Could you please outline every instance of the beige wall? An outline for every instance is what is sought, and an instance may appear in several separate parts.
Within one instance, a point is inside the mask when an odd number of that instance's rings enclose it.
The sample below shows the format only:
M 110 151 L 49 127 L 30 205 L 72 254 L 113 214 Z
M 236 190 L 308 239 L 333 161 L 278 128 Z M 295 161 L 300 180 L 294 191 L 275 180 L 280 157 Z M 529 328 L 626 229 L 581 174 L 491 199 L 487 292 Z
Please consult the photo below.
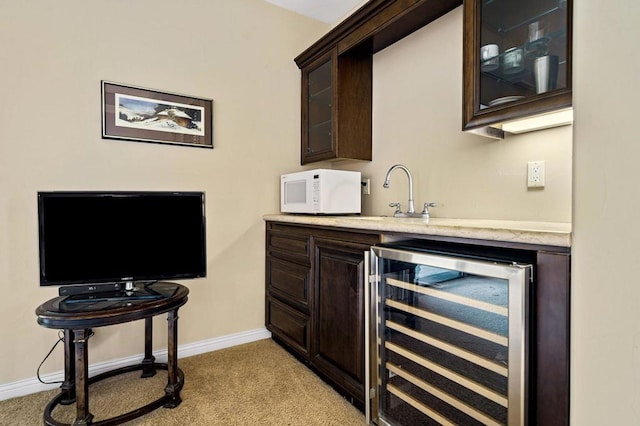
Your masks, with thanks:
M 55 332 L 36 326 L 33 309 L 56 291 L 37 287 L 36 190 L 59 189 L 190 189 L 207 191 L 209 260 L 209 278 L 188 282 L 193 297 L 181 312 L 180 344 L 188 343 L 259 327 L 263 325 L 263 213 L 277 211 L 277 174 L 299 168 L 299 73 L 291 59 L 321 35 L 326 27 L 256 0 L 185 1 L 192 9 L 183 17 L 171 16 L 151 0 L 109 2 L 108 11 L 80 0 L 54 4 L 42 0 L 0 4 L 0 35 L 3 57 L 0 90 L 3 106 L 0 121 L 0 285 L 6 296 L 0 300 L 3 317 L 0 334 L 9 350 L 0 351 L 0 384 L 32 377 L 38 364 L 55 339 Z M 640 66 L 635 44 L 640 37 L 636 21 L 640 11 L 636 1 L 625 0 L 615 3 L 575 2 L 575 126 L 516 136 L 499 143 L 459 132 L 461 88 L 461 12 L 457 10 L 374 57 L 374 161 L 370 163 L 344 162 L 335 167 L 361 170 L 373 180 L 373 195 L 363 203 L 368 214 L 388 214 L 388 201 L 406 201 L 406 182 L 398 171 L 387 194 L 381 187 L 385 171 L 396 162 L 406 163 L 416 175 L 416 201 L 431 200 L 444 204 L 433 211 L 436 216 L 535 219 L 574 222 L 572 306 L 572 425 L 637 424 L 640 417 L 640 287 L 635 282 L 640 228 L 636 223 L 640 194 L 633 174 L 639 151 L 634 133 Z M 105 79 L 214 98 L 216 149 L 210 150 L 100 140 L 99 80 Z M 99 330 L 92 342 L 91 363 L 141 352 L 141 325 L 133 324 Z M 525 190 L 526 160 L 547 160 L 547 187 L 542 191 Z M 136 46 L 139 38 L 163 39 L 163 48 L 147 49 Z M 43 371 L 60 371 L 62 358 L 59 349 Z M 571 204 L 572 131 L 574 139 L 573 214 Z M 240 180 L 231 187 L 229 177 L 237 175 L 238 165 L 242 165 Z M 612 62 L 602 57 L 618 59 L 612 79 Z
M 638 98 L 640 94 L 640 56 L 638 52 L 640 5 L 636 0 L 622 0 L 614 2 L 574 2 L 576 22 L 574 36 L 575 53 L 574 76 L 575 133 L 574 154 L 574 234 L 572 277 L 572 385 L 571 389 L 572 425 L 580 426 L 619 425 L 640 425 L 640 285 L 637 278 L 640 274 L 640 225 L 638 220 L 640 209 L 640 187 L 637 176 L 640 147 L 638 136 Z
M 292 59 L 325 32 L 328 26 L 302 17 L 259 0 L 188 0 L 176 3 L 148 0 L 91 2 L 79 0 L 55 1 L 0 2 L 0 39 L 2 58 L 0 97 L 3 106 L 0 118 L 0 303 L 0 329 L 4 350 L 0 351 L 0 384 L 33 377 L 38 365 L 57 338 L 56 332 L 37 326 L 33 309 L 57 293 L 56 289 L 38 287 L 36 191 L 41 190 L 199 190 L 207 192 L 208 278 L 186 282 L 191 291 L 190 301 L 180 312 L 180 345 L 264 327 L 264 213 L 277 211 L 278 175 L 299 166 L 299 71 Z M 214 150 L 100 139 L 100 83 L 102 79 L 214 99 Z M 142 353 L 142 322 L 120 326 L 98 329 L 91 343 L 91 363 Z M 58 349 L 43 368 L 43 373 L 62 370 L 62 349 Z M 158 331 L 155 346 L 160 350 L 166 338 Z M 158 318 L 158 330 L 167 322 Z
M 410 169 L 414 178 L 414 196 L 417 210 L 427 201 L 437 202 L 439 206 L 431 210 L 434 217 L 469 218 L 571 222 L 571 190 L 572 130 L 570 126 L 511 136 L 499 141 L 461 132 L 462 96 L 462 6 L 374 56 L 373 109 L 373 159 L 371 163 L 350 162 L 336 163 L 335 167 L 362 171 L 364 177 L 372 178 L 372 195 L 363 198 L 363 209 L 366 214 L 385 215 L 393 213 L 388 202 L 401 202 L 405 211 L 408 199 L 407 178 L 400 170 L 393 173 L 389 190 L 382 187 L 386 172 L 393 164 L 402 163 Z M 546 160 L 546 188 L 530 190 L 526 187 L 527 161 Z

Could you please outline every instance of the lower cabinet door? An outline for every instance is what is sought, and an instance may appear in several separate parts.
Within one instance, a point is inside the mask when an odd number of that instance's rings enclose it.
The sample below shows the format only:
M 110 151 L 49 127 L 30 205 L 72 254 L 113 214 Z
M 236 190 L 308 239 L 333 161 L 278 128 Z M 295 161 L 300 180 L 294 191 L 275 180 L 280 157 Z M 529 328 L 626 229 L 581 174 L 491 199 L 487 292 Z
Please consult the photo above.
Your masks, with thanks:
M 274 336 L 282 340 L 289 345 L 305 358 L 308 358 L 309 350 L 309 335 L 310 331 L 309 324 L 309 316 L 302 313 L 270 297 L 267 300 L 267 316 L 267 329 L 272 332 Z
M 311 363 L 324 374 L 357 406 L 363 408 L 364 401 L 364 251 L 369 249 L 368 245 L 316 238 L 315 243 L 315 293 L 313 335 L 311 350 Z

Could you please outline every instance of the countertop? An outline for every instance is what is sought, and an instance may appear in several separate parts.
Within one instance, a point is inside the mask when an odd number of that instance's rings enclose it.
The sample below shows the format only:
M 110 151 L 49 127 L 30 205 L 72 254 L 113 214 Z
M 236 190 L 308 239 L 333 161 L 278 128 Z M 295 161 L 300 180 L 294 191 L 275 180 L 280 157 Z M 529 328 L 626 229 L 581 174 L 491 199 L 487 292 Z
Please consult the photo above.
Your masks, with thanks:
M 263 216 L 265 221 L 359 229 L 377 231 L 383 233 L 404 233 L 465 238 L 564 247 L 571 247 L 571 223 L 522 221 L 490 220 L 436 218 L 431 217 L 427 223 L 421 218 L 399 218 L 376 216 L 320 216 L 289 214 L 273 214 Z

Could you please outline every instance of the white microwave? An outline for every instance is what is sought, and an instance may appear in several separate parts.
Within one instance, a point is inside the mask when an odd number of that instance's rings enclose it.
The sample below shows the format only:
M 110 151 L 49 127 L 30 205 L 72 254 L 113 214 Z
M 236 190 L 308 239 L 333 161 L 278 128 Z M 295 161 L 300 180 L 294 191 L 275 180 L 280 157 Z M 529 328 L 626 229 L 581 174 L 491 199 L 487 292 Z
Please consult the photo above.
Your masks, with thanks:
M 281 212 L 286 213 L 331 214 L 352 214 L 361 212 L 361 172 L 326 169 L 315 169 L 282 175 L 280 180 Z

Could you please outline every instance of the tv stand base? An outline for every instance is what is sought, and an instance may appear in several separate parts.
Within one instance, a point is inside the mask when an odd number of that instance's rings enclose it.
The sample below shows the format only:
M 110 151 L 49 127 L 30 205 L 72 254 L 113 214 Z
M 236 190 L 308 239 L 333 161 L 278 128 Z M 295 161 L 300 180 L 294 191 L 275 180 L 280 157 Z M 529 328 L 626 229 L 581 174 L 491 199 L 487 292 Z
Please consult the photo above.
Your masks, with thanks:
M 46 302 L 35 309 L 39 324 L 45 327 L 64 331 L 65 371 L 60 393 L 51 400 L 44 409 L 43 422 L 48 426 L 69 426 L 98 424 L 104 426 L 118 425 L 139 417 L 161 407 L 176 408 L 182 401 L 180 394 L 184 384 L 184 374 L 178 366 L 178 309 L 188 301 L 188 288 L 179 284 L 171 283 L 158 283 L 157 288 L 165 297 L 147 301 L 143 300 L 114 309 L 96 304 L 79 305 L 76 311 L 69 312 L 63 306 L 64 297 L 57 297 Z M 153 377 L 157 370 L 167 370 L 167 383 L 163 396 L 141 407 L 115 417 L 94 422 L 92 414 L 89 410 L 89 385 L 113 376 L 137 370 L 141 371 L 141 378 Z M 104 372 L 93 377 L 88 376 L 88 343 L 93 328 L 118 324 L 143 319 L 145 323 L 144 359 L 140 363 Z M 156 363 L 152 351 L 153 317 L 167 313 L 167 363 Z M 76 404 L 75 420 L 70 424 L 59 422 L 53 418 L 52 414 L 57 405 L 69 405 Z

